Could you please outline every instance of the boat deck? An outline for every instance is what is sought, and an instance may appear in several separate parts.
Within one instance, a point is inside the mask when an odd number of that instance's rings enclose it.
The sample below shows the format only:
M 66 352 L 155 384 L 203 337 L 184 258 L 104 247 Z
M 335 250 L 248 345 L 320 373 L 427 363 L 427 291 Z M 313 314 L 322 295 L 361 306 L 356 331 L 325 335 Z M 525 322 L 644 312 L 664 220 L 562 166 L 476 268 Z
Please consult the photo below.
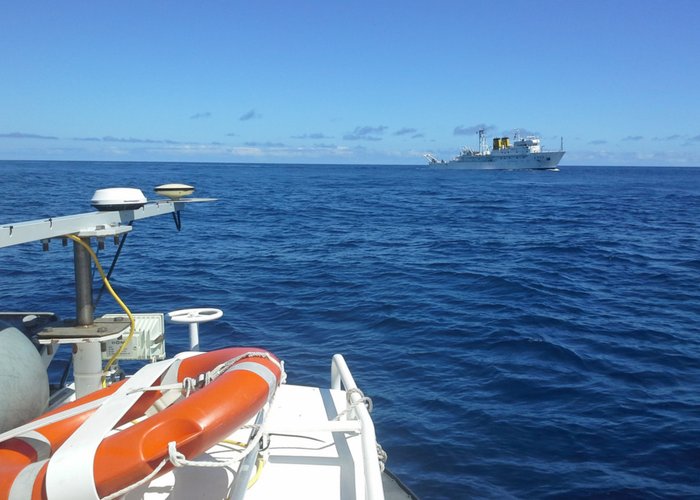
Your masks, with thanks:
M 346 391 L 340 390 L 290 385 L 285 384 L 279 387 L 271 406 L 265 425 L 270 434 L 269 445 L 261 452 L 265 462 L 252 465 L 248 475 L 245 471 L 247 464 L 215 468 L 183 467 L 175 469 L 126 495 L 125 499 L 210 499 L 237 498 L 256 499 L 285 498 L 322 499 L 326 500 L 354 498 L 367 498 L 365 487 L 364 461 L 360 434 L 356 432 L 331 431 L 329 422 L 346 409 Z M 225 441 L 214 446 L 197 459 L 203 461 L 225 461 L 235 458 L 250 436 L 252 430 L 244 428 L 235 432 Z M 383 481 L 389 498 L 412 498 L 394 483 L 390 476 L 384 476 Z

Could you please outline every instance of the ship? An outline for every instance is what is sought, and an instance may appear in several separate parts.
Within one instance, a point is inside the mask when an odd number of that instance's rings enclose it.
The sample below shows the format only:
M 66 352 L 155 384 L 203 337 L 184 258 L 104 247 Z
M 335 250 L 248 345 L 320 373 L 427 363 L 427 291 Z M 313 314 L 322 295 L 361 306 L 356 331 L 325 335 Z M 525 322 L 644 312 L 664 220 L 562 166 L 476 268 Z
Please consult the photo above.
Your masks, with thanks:
M 530 169 L 543 170 L 558 170 L 558 165 L 565 152 L 563 148 L 563 138 L 559 151 L 542 150 L 540 138 L 535 136 L 520 137 L 518 131 L 514 135 L 512 143 L 510 137 L 499 137 L 493 138 L 493 148 L 488 147 L 484 128 L 478 131 L 479 137 L 479 150 L 475 151 L 470 148 L 466 147 L 454 158 L 447 161 L 438 159 L 431 154 L 425 155 L 430 168 L 487 170 L 491 169 L 510 170 Z

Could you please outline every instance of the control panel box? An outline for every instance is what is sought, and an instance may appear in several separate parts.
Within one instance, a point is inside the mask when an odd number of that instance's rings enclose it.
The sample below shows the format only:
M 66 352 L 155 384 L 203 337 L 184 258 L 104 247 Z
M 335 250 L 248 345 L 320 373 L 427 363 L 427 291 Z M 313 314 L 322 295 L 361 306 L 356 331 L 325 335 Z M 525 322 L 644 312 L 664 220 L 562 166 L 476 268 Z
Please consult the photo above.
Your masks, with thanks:
M 165 359 L 165 340 L 164 313 L 138 313 L 133 315 L 135 320 L 135 332 L 131 339 L 117 358 L 121 360 L 141 360 L 156 361 Z M 105 349 L 101 352 L 103 360 L 111 359 L 127 339 L 130 329 L 129 317 L 125 314 L 106 314 L 101 318 L 124 324 L 124 329 L 121 333 L 120 337 L 104 342 Z

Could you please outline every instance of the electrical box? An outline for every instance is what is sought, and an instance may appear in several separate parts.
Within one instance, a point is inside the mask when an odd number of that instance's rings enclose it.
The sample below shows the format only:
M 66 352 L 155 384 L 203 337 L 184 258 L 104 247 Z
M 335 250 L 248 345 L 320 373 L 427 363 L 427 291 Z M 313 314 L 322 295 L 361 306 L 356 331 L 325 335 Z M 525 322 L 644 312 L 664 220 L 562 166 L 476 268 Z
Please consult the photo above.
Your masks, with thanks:
M 121 360 L 144 360 L 155 361 L 165 359 L 165 340 L 164 313 L 138 313 L 133 315 L 135 320 L 135 331 L 130 341 L 117 358 Z M 127 314 L 106 314 L 101 318 L 124 324 L 124 328 L 119 338 L 103 342 L 105 348 L 102 352 L 102 360 L 110 360 L 128 337 L 130 324 Z

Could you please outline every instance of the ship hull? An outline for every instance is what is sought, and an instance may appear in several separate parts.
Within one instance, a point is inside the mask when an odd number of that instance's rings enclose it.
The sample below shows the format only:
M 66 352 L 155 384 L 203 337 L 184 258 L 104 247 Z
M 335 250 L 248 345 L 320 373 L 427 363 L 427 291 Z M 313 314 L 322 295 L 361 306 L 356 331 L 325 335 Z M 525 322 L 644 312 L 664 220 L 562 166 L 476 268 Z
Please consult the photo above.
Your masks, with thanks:
M 485 155 L 461 157 L 447 162 L 434 162 L 429 164 L 429 167 L 439 169 L 489 170 L 534 170 L 538 169 L 543 170 L 550 170 L 557 169 L 560 161 L 564 154 L 564 151 L 546 151 L 538 153 L 532 153 L 524 155 Z

